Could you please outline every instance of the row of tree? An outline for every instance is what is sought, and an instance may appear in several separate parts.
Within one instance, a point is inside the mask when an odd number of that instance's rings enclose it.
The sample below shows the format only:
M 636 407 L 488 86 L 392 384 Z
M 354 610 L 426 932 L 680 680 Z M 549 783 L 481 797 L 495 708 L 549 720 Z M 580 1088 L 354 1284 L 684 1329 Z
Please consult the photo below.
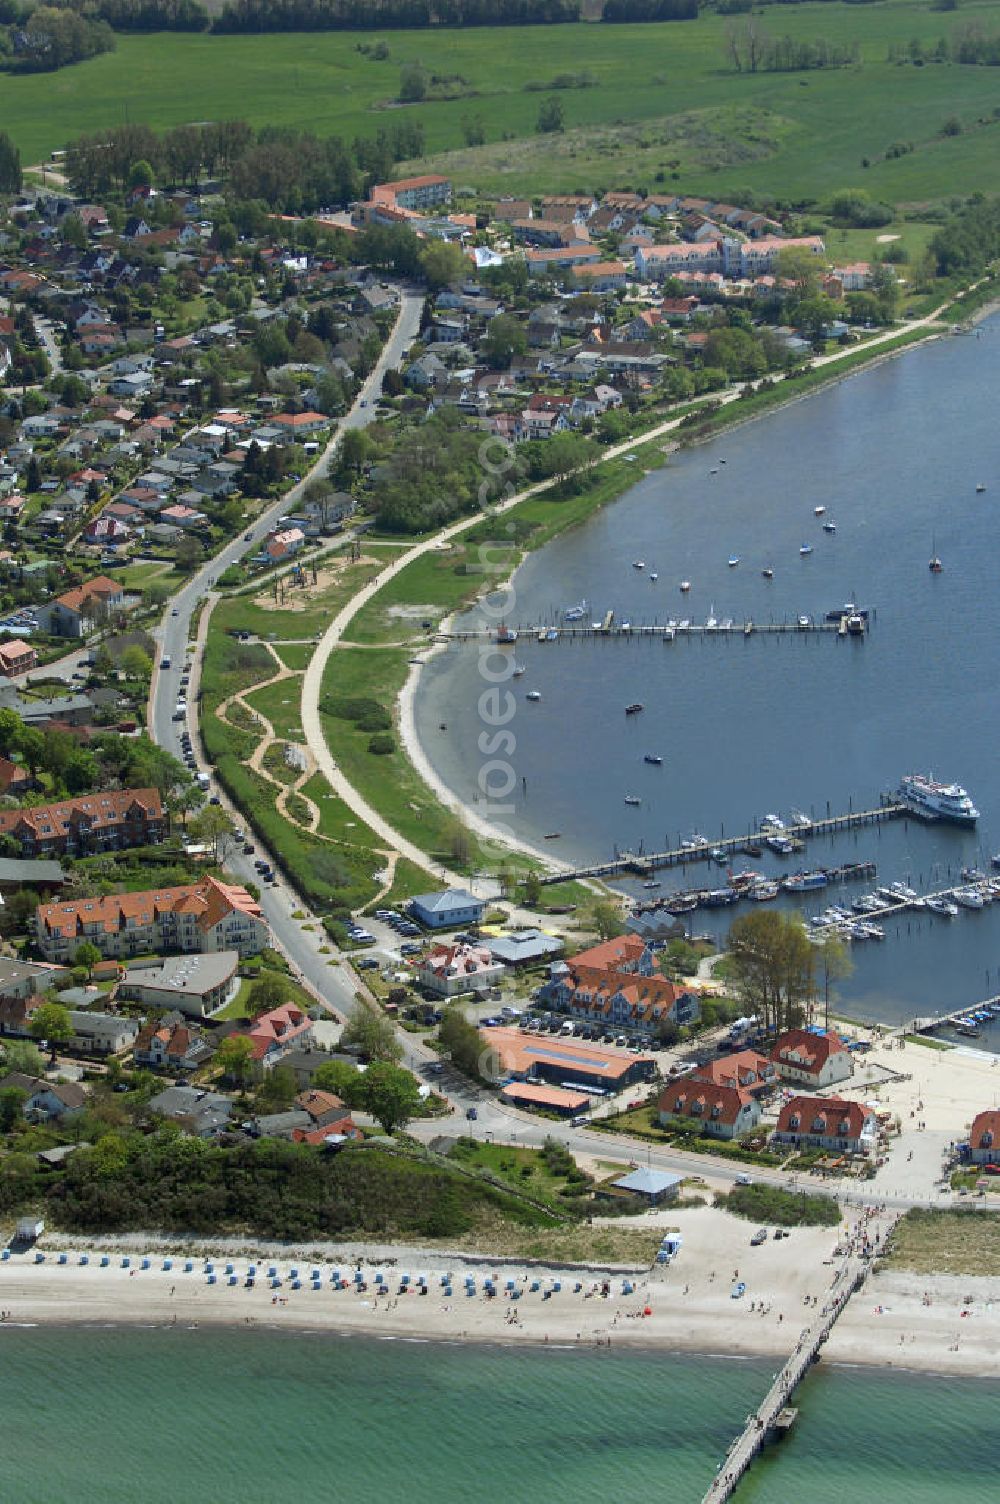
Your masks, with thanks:
M 725 55 L 732 69 L 740 73 L 805 71 L 859 65 L 861 61 L 860 42 L 836 42 L 821 37 L 810 40 L 771 36 L 752 18 L 741 26 L 729 25 L 726 32 Z
M 976 195 L 968 204 L 950 217 L 931 239 L 929 249 L 936 262 L 938 273 L 943 276 L 959 274 L 966 276 L 980 272 L 1000 256 L 1000 199 Z
M 361 196 L 368 184 L 389 177 L 397 160 L 421 155 L 424 144 L 423 130 L 418 122 L 401 121 L 379 130 L 374 138 L 358 138 L 349 143 L 338 137 L 321 138 L 293 128 L 264 127 L 257 131 L 243 120 L 231 120 L 201 125 L 180 126 L 159 134 L 145 124 L 120 125 L 72 139 L 67 143 L 65 169 L 74 191 L 87 199 L 156 181 L 166 186 L 195 185 L 202 177 L 227 176 L 229 194 L 234 200 L 260 202 L 270 209 L 297 212 L 346 203 Z
M 213 30 L 222 33 L 244 33 L 340 30 L 368 30 L 376 28 L 417 29 L 439 26 L 461 27 L 548 24 L 579 21 L 580 0 L 228 0 L 213 23 Z
M 696 20 L 699 12 L 699 0 L 605 0 L 601 20 L 606 23 L 652 22 Z

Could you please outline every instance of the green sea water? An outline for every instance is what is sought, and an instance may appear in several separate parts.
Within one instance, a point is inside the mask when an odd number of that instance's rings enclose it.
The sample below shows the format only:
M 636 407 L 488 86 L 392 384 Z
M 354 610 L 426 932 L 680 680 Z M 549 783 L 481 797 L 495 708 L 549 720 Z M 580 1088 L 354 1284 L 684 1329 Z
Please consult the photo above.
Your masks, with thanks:
M 584 1504 L 627 1496 L 696 1504 L 742 1417 L 767 1385 L 771 1364 L 662 1354 L 589 1350 L 529 1350 L 351 1339 L 293 1333 L 160 1329 L 7 1329 L 0 1330 L 0 1499 L 27 1504 L 279 1504 L 298 1500 L 473 1504 Z M 911 1504 L 977 1504 L 1000 1497 L 995 1470 L 1000 1448 L 1000 1385 L 838 1369 L 820 1373 L 803 1386 L 800 1426 L 741 1489 L 738 1501 L 769 1504 L 807 1495 L 811 1504 L 835 1504 L 858 1495 Z

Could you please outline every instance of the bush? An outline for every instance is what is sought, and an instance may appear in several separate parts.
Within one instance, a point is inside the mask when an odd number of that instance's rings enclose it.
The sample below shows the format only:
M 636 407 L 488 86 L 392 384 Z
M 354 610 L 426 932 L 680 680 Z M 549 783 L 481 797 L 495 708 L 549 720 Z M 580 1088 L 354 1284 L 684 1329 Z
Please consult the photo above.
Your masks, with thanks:
M 820 1194 L 795 1193 L 767 1185 L 734 1186 L 728 1194 L 722 1193 L 716 1197 L 716 1204 L 747 1220 L 758 1223 L 771 1223 L 781 1226 L 835 1226 L 840 1220 L 840 1207 L 833 1197 Z
M 368 752 L 374 755 L 388 755 L 394 753 L 396 749 L 396 740 L 390 732 L 381 732 L 370 738 L 368 745 Z

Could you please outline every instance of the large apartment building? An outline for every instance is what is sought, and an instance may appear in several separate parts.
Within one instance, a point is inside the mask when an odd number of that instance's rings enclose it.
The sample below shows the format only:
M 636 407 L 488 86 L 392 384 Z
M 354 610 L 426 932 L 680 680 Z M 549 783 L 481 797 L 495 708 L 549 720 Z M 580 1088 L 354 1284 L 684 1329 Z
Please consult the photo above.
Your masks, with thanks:
M 169 951 L 202 952 L 237 951 L 242 958 L 258 953 L 269 943 L 269 929 L 256 900 L 243 887 L 225 884 L 209 876 L 195 884 L 154 891 L 127 893 L 41 905 L 36 912 L 36 939 L 43 957 L 54 962 L 70 962 L 81 943 L 88 941 L 96 945 L 104 957 L 128 959 L 145 953 Z
M 30 858 L 64 855 L 77 856 L 159 843 L 168 831 L 160 793 L 152 787 L 94 794 L 29 808 L 0 811 L 0 835 L 10 836 L 19 843 L 22 858 Z

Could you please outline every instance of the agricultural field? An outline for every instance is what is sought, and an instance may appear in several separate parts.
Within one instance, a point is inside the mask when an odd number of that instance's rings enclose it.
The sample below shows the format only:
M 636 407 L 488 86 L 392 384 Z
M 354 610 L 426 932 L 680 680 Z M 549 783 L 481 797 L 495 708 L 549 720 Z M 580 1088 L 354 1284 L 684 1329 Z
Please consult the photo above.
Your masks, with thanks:
M 377 33 L 389 46 L 389 59 L 373 62 L 357 50 L 376 36 L 356 33 L 219 37 L 175 34 L 119 36 L 116 51 L 52 74 L 4 77 L 4 126 L 17 140 L 26 163 L 39 162 L 74 134 L 133 119 L 164 127 L 199 119 L 244 116 L 256 124 L 284 124 L 347 137 L 371 136 L 403 115 L 423 124 L 427 154 L 420 163 L 449 171 L 457 184 L 491 193 L 666 186 L 740 200 L 750 193 L 800 200 L 820 198 L 839 187 L 860 186 L 895 204 L 917 204 L 991 185 L 1000 159 L 1000 119 L 995 118 L 996 78 L 992 68 L 945 63 L 889 64 L 887 49 L 918 39 L 929 53 L 939 39 L 976 24 L 987 34 L 1000 33 L 1000 0 L 972 0 L 953 13 L 936 12 L 927 0 L 895 0 L 865 6 L 830 3 L 769 7 L 755 21 L 768 35 L 859 46 L 860 65 L 819 71 L 736 73 L 727 58 L 727 31 L 746 23 L 709 13 L 692 22 L 615 26 L 582 23 L 570 26 Z M 448 98 L 395 107 L 401 66 L 415 61 L 449 77 Z M 566 133 L 541 137 L 534 134 L 539 102 L 553 96 L 564 105 Z M 537 91 L 561 73 L 585 75 L 585 87 Z M 464 148 L 463 121 L 482 124 L 486 145 Z M 885 156 L 899 142 L 908 148 L 902 155 Z

